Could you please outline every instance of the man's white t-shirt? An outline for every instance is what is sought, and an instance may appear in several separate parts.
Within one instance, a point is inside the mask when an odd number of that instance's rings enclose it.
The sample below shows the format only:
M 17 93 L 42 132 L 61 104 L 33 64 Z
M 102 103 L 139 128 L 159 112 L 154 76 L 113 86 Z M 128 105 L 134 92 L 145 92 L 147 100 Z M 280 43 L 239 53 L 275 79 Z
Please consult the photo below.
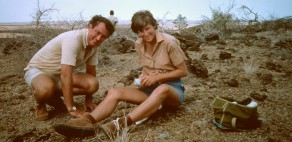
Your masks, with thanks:
M 61 71 L 61 64 L 72 65 L 75 69 L 79 67 L 83 64 L 85 63 L 88 65 L 97 65 L 98 63 L 97 47 L 93 47 L 85 56 L 85 50 L 88 44 L 87 41 L 88 29 L 81 29 L 83 30 L 79 30 L 69 31 L 61 34 L 51 40 L 34 55 L 24 70 L 25 71 L 29 70 L 31 68 L 37 68 L 51 75 L 59 75 Z

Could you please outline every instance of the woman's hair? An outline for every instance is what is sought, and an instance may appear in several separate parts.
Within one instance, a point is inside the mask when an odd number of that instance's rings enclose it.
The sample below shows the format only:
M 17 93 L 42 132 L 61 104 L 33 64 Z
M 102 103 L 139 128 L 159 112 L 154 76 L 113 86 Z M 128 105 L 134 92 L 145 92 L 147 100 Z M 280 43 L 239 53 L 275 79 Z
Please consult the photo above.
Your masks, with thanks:
M 94 15 L 90 21 L 89 21 L 88 25 L 91 24 L 92 26 L 93 27 L 94 27 L 100 23 L 100 22 L 104 23 L 106 28 L 109 33 L 109 36 L 111 36 L 115 30 L 115 28 L 111 22 L 110 21 L 110 20 L 104 17 L 99 15 L 95 15 L 95 17 Z
M 132 20 L 131 24 L 131 28 L 134 33 L 138 33 L 138 31 L 142 30 L 147 24 L 151 24 L 152 25 L 157 29 L 157 21 L 153 16 L 151 12 L 147 10 L 143 10 L 136 12 L 132 17 L 131 22 Z

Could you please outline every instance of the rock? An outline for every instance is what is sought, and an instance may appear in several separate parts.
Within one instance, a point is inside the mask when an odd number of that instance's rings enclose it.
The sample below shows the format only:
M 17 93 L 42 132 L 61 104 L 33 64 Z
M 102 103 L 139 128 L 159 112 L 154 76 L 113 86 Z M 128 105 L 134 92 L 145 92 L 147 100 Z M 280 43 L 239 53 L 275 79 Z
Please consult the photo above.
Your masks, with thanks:
M 219 40 L 219 34 L 213 33 L 215 34 L 211 34 L 205 37 L 205 41 L 210 41 Z
M 199 46 L 203 43 L 199 40 L 195 39 L 187 39 L 186 41 L 186 45 L 187 47 L 194 46 Z
M 207 78 L 208 76 L 208 70 L 207 68 L 202 61 L 195 59 L 194 59 L 189 63 L 188 67 L 190 72 L 197 75 L 199 77 L 203 78 Z
M 203 54 L 201 57 L 202 60 L 208 60 L 209 59 L 207 54 Z
M 254 91 L 255 92 L 250 93 L 250 97 L 251 97 L 256 100 L 259 101 L 264 101 L 267 97 L 267 95 L 263 95 L 258 93 Z
M 136 50 L 134 50 L 135 42 L 134 41 L 129 39 L 125 39 L 125 40 L 121 42 L 121 43 L 124 48 L 125 50 L 126 48 L 126 52 L 132 52 Z
M 112 60 L 107 56 L 103 54 L 101 54 L 97 57 L 99 58 L 98 61 L 99 61 L 98 66 L 112 65 L 110 64 L 112 64 Z
M 271 62 L 267 62 L 266 64 L 266 68 L 269 70 L 273 70 L 279 72 L 283 71 L 282 70 L 281 67 L 282 69 L 282 66 L 278 64 Z
M 233 87 L 238 87 L 239 85 L 238 81 L 236 79 L 232 79 L 226 82 L 228 85 L 228 86 Z
M 201 51 L 201 50 L 199 46 L 190 46 L 192 47 L 188 47 L 187 50 L 190 51 Z
M 131 70 L 129 74 L 129 75 L 126 76 L 119 80 L 117 83 L 121 83 L 125 85 L 126 86 L 130 85 L 130 84 L 134 82 L 132 81 L 136 78 L 138 78 L 139 74 L 140 71 L 141 73 L 142 69 L 143 68 L 137 68 L 132 70 Z
M 269 48 L 271 45 L 271 40 L 266 38 L 260 38 L 262 39 L 255 40 L 253 43 L 254 46 L 263 47 L 265 48 Z
M 221 60 L 230 59 L 231 57 L 231 53 L 225 52 L 226 51 L 221 51 L 219 55 L 219 59 Z
M 262 84 L 265 85 L 266 85 L 272 82 L 273 80 L 273 75 L 268 73 L 269 74 L 264 74 L 260 76 L 261 81 L 262 79 Z

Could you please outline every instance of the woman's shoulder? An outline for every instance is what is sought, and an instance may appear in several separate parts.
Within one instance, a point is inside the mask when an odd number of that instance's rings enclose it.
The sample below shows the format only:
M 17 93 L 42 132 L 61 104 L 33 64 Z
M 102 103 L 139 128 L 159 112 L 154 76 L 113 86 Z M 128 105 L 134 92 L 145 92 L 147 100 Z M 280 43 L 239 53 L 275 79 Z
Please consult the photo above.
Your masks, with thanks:
M 167 33 L 159 33 L 163 36 L 161 37 L 164 37 L 164 39 L 175 39 L 175 37 Z
M 169 34 L 165 33 L 161 33 L 162 36 L 165 43 L 166 42 L 172 44 L 179 44 L 179 41 L 173 36 Z

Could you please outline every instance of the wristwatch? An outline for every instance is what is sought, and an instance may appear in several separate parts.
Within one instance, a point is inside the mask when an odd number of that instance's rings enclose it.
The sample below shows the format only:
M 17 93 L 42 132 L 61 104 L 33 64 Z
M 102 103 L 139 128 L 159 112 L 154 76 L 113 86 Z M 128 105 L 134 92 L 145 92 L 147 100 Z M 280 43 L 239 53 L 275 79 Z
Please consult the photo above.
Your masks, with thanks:
M 68 112 L 72 112 L 77 110 L 77 109 L 74 105 L 72 108 L 68 110 Z

